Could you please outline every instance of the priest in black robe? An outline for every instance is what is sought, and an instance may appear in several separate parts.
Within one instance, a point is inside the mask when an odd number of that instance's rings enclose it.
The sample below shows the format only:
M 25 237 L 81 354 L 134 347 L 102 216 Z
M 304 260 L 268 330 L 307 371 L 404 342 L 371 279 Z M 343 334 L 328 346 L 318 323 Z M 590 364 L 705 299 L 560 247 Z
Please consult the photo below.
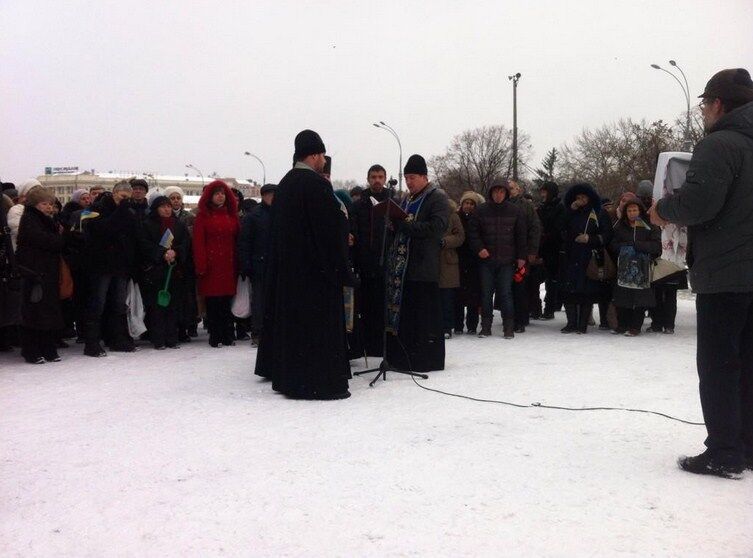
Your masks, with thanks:
M 440 250 L 449 219 L 450 208 L 446 194 L 429 182 L 426 161 L 419 155 L 411 155 L 404 169 L 405 179 L 410 195 L 401 204 L 408 217 L 401 221 L 393 220 L 394 235 L 387 270 L 388 277 L 386 297 L 388 304 L 386 328 L 388 332 L 386 361 L 393 370 L 421 372 L 444 369 L 445 351 L 442 312 L 439 288 Z
M 369 188 L 362 192 L 360 199 L 353 204 L 352 226 L 353 242 L 353 258 L 356 271 L 360 279 L 360 287 L 356 293 L 356 314 L 360 317 L 361 335 L 364 351 L 368 356 L 381 357 L 383 349 L 385 283 L 384 263 L 382 258 L 384 231 L 384 217 L 373 210 L 374 204 L 386 200 L 392 192 L 386 188 L 386 171 L 381 165 L 375 164 L 370 167 L 367 174 Z
M 273 389 L 292 398 L 311 399 L 342 399 L 350 396 L 347 383 L 351 376 L 346 347 L 343 298 L 343 287 L 354 282 L 347 263 L 347 240 L 343 223 L 344 217 L 328 180 L 320 175 L 325 163 L 325 146 L 316 131 L 304 130 L 295 137 L 294 167 L 279 183 L 272 208 L 269 254 L 266 267 L 265 314 L 256 364 L 256 374 L 273 380 Z

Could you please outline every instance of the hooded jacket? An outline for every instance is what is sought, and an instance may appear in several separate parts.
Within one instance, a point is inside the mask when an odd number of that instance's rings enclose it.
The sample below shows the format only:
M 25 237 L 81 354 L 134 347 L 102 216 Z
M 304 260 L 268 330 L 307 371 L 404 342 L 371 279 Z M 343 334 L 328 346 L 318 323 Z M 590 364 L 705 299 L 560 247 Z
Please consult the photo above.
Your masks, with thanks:
M 198 213 L 194 224 L 192 241 L 195 270 L 198 278 L 198 292 L 205 296 L 231 296 L 235 294 L 237 265 L 236 258 L 236 244 L 240 226 L 238 217 L 237 200 L 230 188 L 222 181 L 216 180 L 205 187 L 198 205 Z M 211 201 L 213 193 L 217 188 L 222 188 L 225 194 L 225 203 L 221 208 L 214 207 Z
M 693 290 L 698 293 L 753 292 L 753 101 L 722 116 L 711 129 L 707 136 L 696 145 L 683 186 L 673 195 L 658 201 L 656 207 L 660 216 L 673 223 L 688 226 L 688 262 Z
M 469 246 L 475 255 L 485 248 L 490 254 L 488 260 L 505 264 L 513 264 L 516 259 L 525 259 L 527 254 L 527 239 L 526 216 L 521 210 L 509 201 L 509 190 L 506 186 L 492 185 L 489 189 L 487 195 L 488 201 L 479 206 L 471 216 L 468 229 Z M 503 203 L 495 203 L 492 198 L 492 191 L 496 188 L 503 188 L 507 194 Z

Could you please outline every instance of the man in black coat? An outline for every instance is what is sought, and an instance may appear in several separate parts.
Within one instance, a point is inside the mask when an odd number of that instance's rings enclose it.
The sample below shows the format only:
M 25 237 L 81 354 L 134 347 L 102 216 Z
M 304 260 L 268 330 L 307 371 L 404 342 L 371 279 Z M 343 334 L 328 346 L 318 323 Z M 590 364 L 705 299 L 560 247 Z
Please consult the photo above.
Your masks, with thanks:
M 739 68 L 720 71 L 711 78 L 700 98 L 706 136 L 696 145 L 683 186 L 673 195 L 658 201 L 650 212 L 652 223 L 661 226 L 669 222 L 688 226 L 688 261 L 691 285 L 697 294 L 697 359 L 701 403 L 708 435 L 705 443 L 707 450 L 698 456 L 681 458 L 678 466 L 689 472 L 727 477 L 739 475 L 745 467 L 753 470 L 753 321 L 753 172 L 753 81 L 748 71 Z
M 525 266 L 527 253 L 527 239 L 526 216 L 521 210 L 508 201 L 509 191 L 509 184 L 506 180 L 494 183 L 489 189 L 488 201 L 480 206 L 472 216 L 469 222 L 470 249 L 481 259 L 480 270 L 482 297 L 481 338 L 491 336 L 491 328 L 493 316 L 493 297 L 495 292 L 500 299 L 502 311 L 504 338 L 514 338 L 514 304 L 512 292 L 513 273 L 515 269 Z
M 272 379 L 274 389 L 292 398 L 317 399 L 342 399 L 350 396 L 348 381 L 351 377 L 346 345 L 344 314 L 343 287 L 353 283 L 347 260 L 347 240 L 343 222 L 345 218 L 335 197 L 330 183 L 320 175 L 325 163 L 325 146 L 316 131 L 304 130 L 295 137 L 294 167 L 281 181 L 275 194 L 270 231 L 269 256 L 265 262 L 265 314 L 256 363 L 255 374 Z
M 410 196 L 403 201 L 403 208 L 409 217 L 401 222 L 393 220 L 392 224 L 395 234 L 392 244 L 387 272 L 390 280 L 386 295 L 388 300 L 387 345 L 386 361 L 396 370 L 422 372 L 444 369 L 445 351 L 442 311 L 439 287 L 439 274 L 441 242 L 447 228 L 450 210 L 447 195 L 429 182 L 426 162 L 421 155 L 412 155 L 403 169 Z
M 555 182 L 547 181 L 540 186 L 539 193 L 541 202 L 537 209 L 538 216 L 542 226 L 542 230 L 539 254 L 543 261 L 545 273 L 545 291 L 544 308 L 542 319 L 549 320 L 554 319 L 554 312 L 561 308 L 558 291 L 559 287 L 558 283 L 559 263 L 562 238 L 562 231 L 565 221 L 566 211 L 559 196 L 559 188 Z
M 241 274 L 248 276 L 251 281 L 251 306 L 251 336 L 252 346 L 258 346 L 259 337 L 263 324 L 264 300 L 264 269 L 268 246 L 271 221 L 271 209 L 277 187 L 275 184 L 265 184 L 260 191 L 262 202 L 254 207 L 250 212 L 246 214 L 242 222 L 238 240 L 238 260 Z
M 383 246 L 384 232 L 384 217 L 379 215 L 373 210 L 374 202 L 382 202 L 390 196 L 391 191 L 385 188 L 386 180 L 386 171 L 381 165 L 375 164 L 370 167 L 367 174 L 369 188 L 362 193 L 360 199 L 354 203 L 352 216 L 353 254 L 355 269 L 360 279 L 360 286 L 355 295 L 356 304 L 355 311 L 361 318 L 364 348 L 367 355 L 381 357 L 383 349 L 385 278 L 382 257 Z
M 111 331 L 109 347 L 112 351 L 131 352 L 135 350 L 135 345 L 128 332 L 126 303 L 128 282 L 134 273 L 136 265 L 136 218 L 129 202 L 133 190 L 127 181 L 114 185 L 112 194 L 102 193 L 92 213 L 82 221 L 86 250 L 86 267 L 91 279 L 91 294 L 86 314 L 84 355 L 98 357 L 107 355 L 100 344 L 102 333 L 102 321 L 106 306 L 112 314 L 108 317 Z

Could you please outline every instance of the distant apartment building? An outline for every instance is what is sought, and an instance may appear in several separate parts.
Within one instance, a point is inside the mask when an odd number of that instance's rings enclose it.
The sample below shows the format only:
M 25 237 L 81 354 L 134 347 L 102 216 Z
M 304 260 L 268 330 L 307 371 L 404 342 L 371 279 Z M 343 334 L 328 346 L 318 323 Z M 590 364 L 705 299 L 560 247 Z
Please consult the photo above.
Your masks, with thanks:
M 218 178 L 224 181 L 232 188 L 237 188 L 246 197 L 260 198 L 260 191 L 261 185 L 251 181 L 227 177 L 201 177 L 185 175 L 159 175 L 144 173 L 102 172 L 88 171 L 78 172 L 74 171 L 57 174 L 44 174 L 37 178 L 45 187 L 52 189 L 58 199 L 64 204 L 69 201 L 73 192 L 78 189 L 90 189 L 94 186 L 102 186 L 107 190 L 111 190 L 114 184 L 120 181 L 135 178 L 141 178 L 147 181 L 151 189 L 158 188 L 163 189 L 169 186 L 179 186 L 184 192 L 185 196 L 196 199 L 201 195 L 204 185 Z

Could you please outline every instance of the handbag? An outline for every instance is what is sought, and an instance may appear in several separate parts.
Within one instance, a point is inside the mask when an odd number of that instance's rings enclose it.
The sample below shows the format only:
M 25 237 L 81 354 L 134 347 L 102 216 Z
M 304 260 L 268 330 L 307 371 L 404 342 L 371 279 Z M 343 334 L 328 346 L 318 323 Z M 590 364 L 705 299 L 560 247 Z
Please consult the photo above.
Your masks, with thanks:
M 248 318 L 251 314 L 251 287 L 249 278 L 242 279 L 239 275 L 237 282 L 237 289 L 232 301 L 231 312 L 236 318 L 243 319 Z
M 604 282 L 609 281 L 615 278 L 617 274 L 617 269 L 614 262 L 607 251 L 604 248 L 592 250 L 591 255 L 586 271 L 586 275 L 590 280 Z
M 686 269 L 668 260 L 662 258 L 658 258 L 653 262 L 652 271 L 652 283 L 656 283 L 677 273 L 684 272 Z
M 621 246 L 620 253 L 618 258 L 617 273 L 617 285 L 624 288 L 642 290 L 651 288 L 653 266 L 649 255 L 635 250 L 634 246 Z
M 144 321 L 145 315 L 142 297 L 141 298 L 140 290 L 136 285 L 133 280 L 129 280 L 127 290 L 126 305 L 128 309 L 127 320 L 129 332 L 130 336 L 135 339 L 147 330 Z
M 73 296 L 74 284 L 70 268 L 66 261 L 61 256 L 60 261 L 59 284 L 59 296 L 60 300 L 65 300 L 70 298 Z

